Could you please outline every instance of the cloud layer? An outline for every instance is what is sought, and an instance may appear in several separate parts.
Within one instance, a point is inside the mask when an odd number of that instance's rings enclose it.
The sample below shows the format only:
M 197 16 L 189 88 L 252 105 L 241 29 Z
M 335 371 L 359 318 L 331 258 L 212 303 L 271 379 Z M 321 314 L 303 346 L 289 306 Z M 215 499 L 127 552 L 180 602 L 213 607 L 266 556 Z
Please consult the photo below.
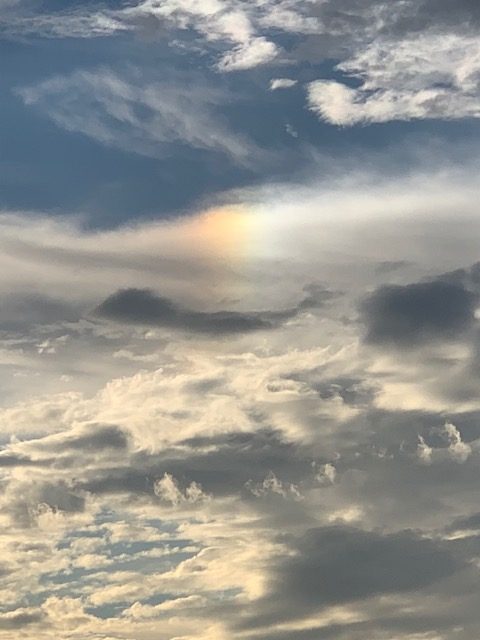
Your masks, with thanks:
M 444 0 L 139 0 L 125 2 L 0 0 L 2 66 L 0 208 L 0 636 L 6 640 L 375 640 L 477 640 L 479 626 L 480 284 L 478 200 L 479 3 Z
M 260 193 L 243 209 L 202 213 L 185 219 L 102 232 L 87 231 L 72 222 L 12 215 L 1 218 L 4 322 L 0 336 L 2 386 L 6 400 L 0 412 L 2 447 L 0 452 L 1 500 L 0 626 L 2 633 L 46 640 L 62 636 L 172 640 L 325 638 L 452 637 L 474 640 L 478 626 L 478 459 L 480 448 L 478 385 L 478 273 L 476 237 L 478 231 L 475 188 L 452 177 L 430 175 L 423 180 L 337 186 L 326 193 L 315 185 L 284 197 L 281 190 Z M 226 221 L 263 237 L 256 250 L 251 235 L 247 253 L 229 248 Z M 434 228 L 427 202 L 437 216 L 463 208 L 464 218 L 456 233 Z M 397 252 L 392 251 L 388 213 L 408 202 L 409 214 L 396 220 Z M 448 241 L 448 259 L 437 249 Z

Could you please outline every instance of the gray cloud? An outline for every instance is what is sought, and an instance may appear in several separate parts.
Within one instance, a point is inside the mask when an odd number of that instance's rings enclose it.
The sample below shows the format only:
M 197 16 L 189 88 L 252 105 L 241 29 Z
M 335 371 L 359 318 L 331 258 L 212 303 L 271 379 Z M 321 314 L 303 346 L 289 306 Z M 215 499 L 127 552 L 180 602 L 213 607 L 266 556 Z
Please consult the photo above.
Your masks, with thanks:
M 109 297 L 96 308 L 95 314 L 100 317 L 121 322 L 171 328 L 207 334 L 231 334 L 274 329 L 284 322 L 297 316 L 303 311 L 320 306 L 331 297 L 331 293 L 322 289 L 312 289 L 306 298 L 300 302 L 297 307 L 280 311 L 239 312 L 233 311 L 201 312 L 182 307 L 167 298 L 156 295 L 153 291 L 146 289 L 132 289 L 121 289 Z
M 35 525 L 39 515 L 46 511 L 54 513 L 75 514 L 84 512 L 85 506 L 85 497 L 73 491 L 64 481 L 51 482 L 39 480 L 34 486 L 25 484 L 19 487 L 18 495 L 14 496 L 7 508 L 14 524 L 27 528 Z
M 410 347 L 436 339 L 456 339 L 473 326 L 476 296 L 462 285 L 442 280 L 415 283 L 402 286 L 396 285 L 382 286 L 365 299 L 360 306 L 361 318 L 367 329 L 366 341 L 376 344 L 389 344 L 405 347 Z
M 292 554 L 278 564 L 273 571 L 270 584 L 271 593 L 258 603 L 258 614 L 248 621 L 247 626 L 264 626 L 284 620 L 299 618 L 325 607 L 373 597 L 378 595 L 414 591 L 427 587 L 454 574 L 464 566 L 463 561 L 455 557 L 445 544 L 425 539 L 410 530 L 387 535 L 346 526 L 333 526 L 309 530 L 302 538 L 290 542 Z
M 49 464 L 42 461 L 34 461 L 28 457 L 15 455 L 1 454 L 0 457 L 0 467 L 14 467 L 33 466 Z
M 107 449 L 124 450 L 128 448 L 128 439 L 125 433 L 117 427 L 113 426 L 98 426 L 90 425 L 88 431 L 82 434 L 67 438 L 57 446 L 53 446 L 54 449 L 69 450 L 77 450 L 87 452 L 93 451 L 93 452 Z
M 282 438 L 281 434 L 262 429 L 255 433 L 234 433 L 209 437 L 199 437 L 179 442 L 177 447 L 167 449 L 160 454 L 136 453 L 122 466 L 98 469 L 95 476 L 79 483 L 77 488 L 99 494 L 129 492 L 152 495 L 154 481 L 167 473 L 174 477 L 182 489 L 194 482 L 199 483 L 205 491 L 216 496 L 241 495 L 251 501 L 252 495 L 247 485 L 262 482 L 269 473 L 273 473 L 286 483 L 311 482 L 313 477 L 312 465 L 315 460 L 307 450 Z
M 49 297 L 31 293 L 32 294 L 10 294 L 2 296 L 2 303 L 0 313 L 0 329 L 4 331 L 25 331 L 26 329 L 35 325 L 42 325 L 74 320 L 78 318 L 79 312 L 73 306 L 61 301 Z
M 42 622 L 45 618 L 45 614 L 41 611 L 35 612 L 28 612 L 24 611 L 18 612 L 13 612 L 4 614 L 0 614 L 0 628 L 6 631 L 13 630 L 19 630 L 34 624 Z

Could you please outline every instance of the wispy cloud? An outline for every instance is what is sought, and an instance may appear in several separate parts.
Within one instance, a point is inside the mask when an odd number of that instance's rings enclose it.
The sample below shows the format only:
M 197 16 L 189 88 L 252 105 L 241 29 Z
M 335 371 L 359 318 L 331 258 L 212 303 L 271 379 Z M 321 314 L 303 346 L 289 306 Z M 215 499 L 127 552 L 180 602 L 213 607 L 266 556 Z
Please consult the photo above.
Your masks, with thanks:
M 158 82 L 135 70 L 122 76 L 110 69 L 103 68 L 92 71 L 78 71 L 69 76 L 54 77 L 35 86 L 20 88 L 18 93 L 27 105 L 39 109 L 61 127 L 69 131 L 82 133 L 104 144 L 153 157 L 164 157 L 168 152 L 168 145 L 179 143 L 195 148 L 225 154 L 238 163 L 248 163 L 259 151 L 245 138 L 229 130 L 228 126 L 217 110 L 228 99 L 222 92 L 203 86 L 194 79 L 192 84 L 177 82 Z

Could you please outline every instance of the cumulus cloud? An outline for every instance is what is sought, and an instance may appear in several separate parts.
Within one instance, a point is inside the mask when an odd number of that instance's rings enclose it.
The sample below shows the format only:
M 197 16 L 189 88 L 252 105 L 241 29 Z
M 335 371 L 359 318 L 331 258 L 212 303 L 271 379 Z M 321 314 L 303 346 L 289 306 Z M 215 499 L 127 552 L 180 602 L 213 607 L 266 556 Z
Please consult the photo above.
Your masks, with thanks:
M 155 482 L 153 488 L 155 495 L 175 506 L 184 503 L 194 503 L 199 502 L 208 498 L 203 492 L 201 486 L 195 482 L 189 483 L 191 484 L 186 487 L 184 492 L 182 492 L 174 478 L 166 472 L 163 477 Z

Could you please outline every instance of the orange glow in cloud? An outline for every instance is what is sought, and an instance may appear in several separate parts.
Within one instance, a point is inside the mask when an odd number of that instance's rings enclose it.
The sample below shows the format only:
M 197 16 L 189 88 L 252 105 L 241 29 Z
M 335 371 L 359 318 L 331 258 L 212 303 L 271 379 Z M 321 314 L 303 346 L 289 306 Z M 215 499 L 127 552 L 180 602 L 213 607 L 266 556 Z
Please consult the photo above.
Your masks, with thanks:
M 254 239 L 254 233 L 256 224 L 254 215 L 239 205 L 222 207 L 209 210 L 190 220 L 186 223 L 184 228 L 187 236 L 195 249 L 215 259 L 225 259 L 229 260 L 245 258 Z

